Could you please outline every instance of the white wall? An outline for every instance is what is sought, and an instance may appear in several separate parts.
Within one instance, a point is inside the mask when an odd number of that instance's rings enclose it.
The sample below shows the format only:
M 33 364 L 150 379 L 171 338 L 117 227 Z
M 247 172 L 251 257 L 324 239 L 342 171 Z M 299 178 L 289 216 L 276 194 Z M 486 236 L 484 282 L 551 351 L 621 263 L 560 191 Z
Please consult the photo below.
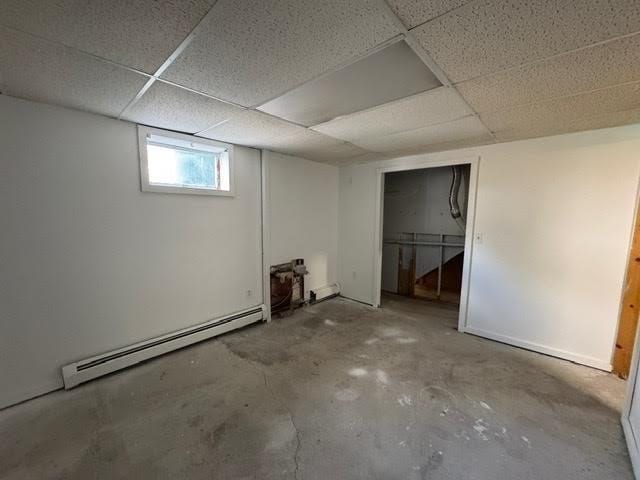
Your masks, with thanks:
M 451 166 L 389 173 L 385 175 L 384 222 L 383 238 L 388 239 L 407 239 L 405 233 L 410 232 L 453 235 L 463 235 L 456 243 L 464 243 L 464 231 L 450 214 L 449 195 L 453 175 Z M 383 247 L 382 272 L 382 288 L 386 291 L 397 292 L 398 283 L 399 245 L 386 243 Z M 418 246 L 416 253 L 416 279 L 438 267 L 440 259 L 440 249 L 436 247 Z M 466 199 L 469 177 L 469 167 L 463 166 L 464 173 L 458 196 L 459 205 L 464 218 L 466 218 Z M 445 262 L 458 254 L 464 249 L 447 247 L 444 251 Z M 409 268 L 411 260 L 410 256 L 403 255 L 404 268 Z M 405 252 L 412 250 L 409 246 L 403 246 Z
M 337 167 L 287 155 L 265 151 L 263 155 L 268 169 L 270 234 L 270 265 L 291 261 L 294 258 L 304 258 L 310 274 L 305 277 L 305 295 L 308 299 L 309 289 L 321 287 L 337 282 L 338 234 L 337 230 L 338 208 L 338 183 L 339 171 Z
M 375 196 L 378 168 L 480 156 L 475 229 L 483 239 L 473 244 L 467 324 L 468 331 L 605 369 L 610 367 L 640 167 L 640 125 L 631 126 L 404 158 L 342 168 L 340 178 L 340 252 L 339 277 L 344 295 L 368 303 L 374 302 L 374 256 Z
M 0 95 L 0 226 L 0 407 L 61 387 L 60 365 L 262 303 L 259 151 L 239 147 L 235 150 L 237 194 L 234 198 L 148 193 L 140 192 L 136 125 L 98 116 L 20 100 Z

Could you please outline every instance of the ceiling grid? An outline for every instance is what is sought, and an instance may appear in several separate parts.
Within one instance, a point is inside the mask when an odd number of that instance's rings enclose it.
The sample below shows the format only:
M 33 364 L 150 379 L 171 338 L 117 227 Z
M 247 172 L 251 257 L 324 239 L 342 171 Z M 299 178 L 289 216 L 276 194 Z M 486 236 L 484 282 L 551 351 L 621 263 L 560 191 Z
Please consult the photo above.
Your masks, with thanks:
M 372 0 L 329 0 L 319 3 L 312 0 L 173 0 L 159 4 L 153 0 L 125 3 L 116 10 L 108 0 L 62 0 L 45 4 L 37 0 L 5 0 L 0 25 L 0 90 L 6 94 L 98 113 L 139 123 L 279 151 L 331 163 L 376 159 L 396 152 L 441 150 L 635 123 L 640 120 L 640 3 L 635 0 L 577 0 L 552 6 L 547 0 L 505 2 L 498 0 Z M 399 42 L 406 42 L 443 86 L 376 105 L 375 99 L 343 114 L 325 105 L 328 113 L 301 121 L 277 111 L 262 111 L 267 102 L 276 101 L 337 75 L 347 75 L 362 59 L 368 59 Z

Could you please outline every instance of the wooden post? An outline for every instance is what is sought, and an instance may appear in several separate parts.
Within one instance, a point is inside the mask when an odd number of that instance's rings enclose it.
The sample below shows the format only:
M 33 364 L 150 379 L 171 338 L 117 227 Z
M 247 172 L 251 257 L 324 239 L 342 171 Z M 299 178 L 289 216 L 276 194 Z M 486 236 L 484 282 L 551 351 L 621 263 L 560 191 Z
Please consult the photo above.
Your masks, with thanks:
M 640 204 L 636 208 L 633 236 L 628 261 L 619 321 L 613 361 L 613 373 L 624 379 L 628 379 L 638 323 L 638 315 L 640 308 Z
M 417 246 L 415 244 L 417 237 L 416 233 L 413 233 L 413 240 L 414 244 L 412 246 L 412 255 L 410 268 L 409 275 L 409 296 L 415 297 L 416 273 Z

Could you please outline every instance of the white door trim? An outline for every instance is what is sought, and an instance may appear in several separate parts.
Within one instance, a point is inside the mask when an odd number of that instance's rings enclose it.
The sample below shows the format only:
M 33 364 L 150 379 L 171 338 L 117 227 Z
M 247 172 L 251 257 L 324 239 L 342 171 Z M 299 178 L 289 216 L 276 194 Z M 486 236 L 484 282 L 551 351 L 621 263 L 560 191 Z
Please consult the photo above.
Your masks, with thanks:
M 480 157 L 473 157 L 439 161 L 414 163 L 409 156 L 404 163 L 400 158 L 400 163 L 390 167 L 383 167 L 376 170 L 375 215 L 374 242 L 374 256 L 373 307 L 379 307 L 381 299 L 383 222 L 384 200 L 384 173 L 466 164 L 470 164 L 470 173 L 466 225 L 465 246 L 458 326 L 458 330 L 462 332 L 466 331 L 472 254 L 475 222 L 477 187 Z

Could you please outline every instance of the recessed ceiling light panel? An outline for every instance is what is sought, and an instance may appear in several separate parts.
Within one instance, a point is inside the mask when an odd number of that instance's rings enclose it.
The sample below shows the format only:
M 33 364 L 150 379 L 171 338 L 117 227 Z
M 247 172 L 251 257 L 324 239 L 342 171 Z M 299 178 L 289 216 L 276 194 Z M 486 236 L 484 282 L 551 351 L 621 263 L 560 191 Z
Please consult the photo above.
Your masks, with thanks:
M 436 77 L 404 41 L 400 41 L 341 69 L 307 83 L 287 93 L 260 106 L 260 110 L 296 123 L 308 126 L 316 125 L 340 116 L 363 110 L 438 87 L 442 85 Z

